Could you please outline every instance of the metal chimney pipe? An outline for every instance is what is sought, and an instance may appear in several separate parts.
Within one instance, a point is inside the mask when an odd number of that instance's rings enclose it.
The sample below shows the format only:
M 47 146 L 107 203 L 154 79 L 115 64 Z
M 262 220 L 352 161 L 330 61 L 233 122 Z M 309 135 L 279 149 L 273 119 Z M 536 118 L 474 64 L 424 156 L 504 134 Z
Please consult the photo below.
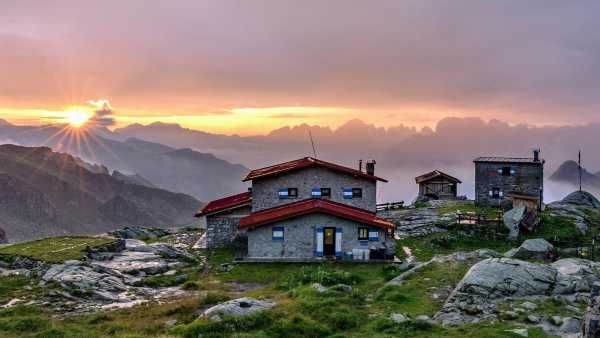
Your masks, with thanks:
M 368 160 L 366 164 L 366 174 L 374 176 L 375 174 L 375 167 L 376 161 L 374 160 Z

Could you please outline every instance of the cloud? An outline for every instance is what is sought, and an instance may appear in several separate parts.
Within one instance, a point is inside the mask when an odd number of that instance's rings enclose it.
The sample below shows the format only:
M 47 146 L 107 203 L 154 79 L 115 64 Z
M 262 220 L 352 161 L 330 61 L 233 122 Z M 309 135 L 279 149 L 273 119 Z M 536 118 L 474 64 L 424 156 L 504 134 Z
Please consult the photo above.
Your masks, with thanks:
M 87 123 L 93 126 L 102 127 L 108 127 L 116 125 L 116 121 L 114 117 L 114 111 L 110 104 L 109 100 L 103 99 L 98 100 L 88 100 L 87 103 L 88 104 L 96 108 L 96 109 L 93 113 L 92 117 L 90 117 Z

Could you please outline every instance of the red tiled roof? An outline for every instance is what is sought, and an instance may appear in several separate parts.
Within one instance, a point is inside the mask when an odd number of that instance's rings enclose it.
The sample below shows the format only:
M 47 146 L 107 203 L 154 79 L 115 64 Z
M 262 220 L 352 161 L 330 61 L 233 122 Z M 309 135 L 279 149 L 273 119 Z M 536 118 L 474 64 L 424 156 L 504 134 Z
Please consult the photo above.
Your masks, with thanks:
M 363 223 L 367 225 L 373 226 L 385 229 L 395 229 L 395 224 L 377 216 L 373 213 L 360 209 L 336 202 L 320 199 L 309 199 L 292 203 L 276 207 L 255 212 L 241 219 L 239 225 L 239 229 L 252 229 L 270 223 L 303 215 L 320 212 Z
M 325 167 L 332 170 L 345 173 L 375 181 L 387 182 L 387 180 L 358 170 L 333 163 L 310 157 L 305 157 L 300 159 L 279 164 L 251 171 L 242 181 L 248 181 L 264 177 L 276 175 L 286 172 L 315 166 Z
M 235 207 L 251 203 L 251 192 L 245 192 L 240 194 L 230 196 L 216 200 L 210 202 L 197 213 L 194 217 L 199 217 L 217 212 Z
M 417 184 L 428 181 L 434 178 L 440 177 L 444 177 L 448 179 L 457 183 L 462 183 L 460 180 L 452 176 L 438 170 L 435 170 L 431 172 L 417 177 L 416 176 L 415 180 Z

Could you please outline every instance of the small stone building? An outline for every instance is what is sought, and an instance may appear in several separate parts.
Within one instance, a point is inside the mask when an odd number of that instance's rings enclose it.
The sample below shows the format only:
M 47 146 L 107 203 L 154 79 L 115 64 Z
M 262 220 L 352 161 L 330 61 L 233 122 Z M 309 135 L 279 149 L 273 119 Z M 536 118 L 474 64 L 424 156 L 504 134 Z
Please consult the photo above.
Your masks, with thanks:
M 252 193 L 249 191 L 243 193 L 212 201 L 202 208 L 195 216 L 205 218 L 206 230 L 206 247 L 210 249 L 226 246 L 232 243 L 239 234 L 238 228 L 241 218 L 248 216 L 251 210 Z
M 418 199 L 423 199 L 425 198 L 438 200 L 439 199 L 449 200 L 457 198 L 458 190 L 458 185 L 462 183 L 459 179 L 437 170 L 433 171 L 415 178 L 416 183 L 419 185 Z
M 376 190 L 377 182 L 388 182 L 374 175 L 375 161 L 367 162 L 366 171 L 347 167 L 310 157 L 300 159 L 251 171 L 243 180 L 252 182 L 250 204 L 239 204 L 243 211 L 250 211 L 248 215 L 239 217 L 238 231 L 243 232 L 247 238 L 247 255 L 244 259 L 251 261 L 302 261 L 321 260 L 325 258 L 364 260 L 392 259 L 395 251 L 394 224 L 386 220 L 376 216 Z M 207 234 L 212 232 L 232 234 L 230 230 L 235 222 L 227 216 L 227 221 L 217 222 L 220 214 L 206 210 L 208 226 L 206 237 L 223 239 L 232 237 Z M 218 230 L 219 226 L 228 230 Z M 214 201 L 216 205 L 222 204 Z
M 538 197 L 537 208 L 541 209 L 543 202 L 543 172 L 545 160 L 539 158 L 539 150 L 536 150 L 533 157 L 529 158 L 493 157 L 480 157 L 474 160 L 475 166 L 475 202 L 479 205 L 493 206 L 507 208 L 512 207 L 512 200 L 508 193 L 524 196 Z

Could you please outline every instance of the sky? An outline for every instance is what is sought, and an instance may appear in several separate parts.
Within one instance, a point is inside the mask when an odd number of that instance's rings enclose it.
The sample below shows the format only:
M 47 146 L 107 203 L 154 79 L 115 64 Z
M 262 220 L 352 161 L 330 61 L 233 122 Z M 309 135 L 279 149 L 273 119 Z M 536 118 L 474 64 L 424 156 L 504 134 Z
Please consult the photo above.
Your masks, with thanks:
M 600 122 L 600 2 L 595 0 L 568 1 L 552 0 L 477 1 L 461 0 L 345 1 L 229 0 L 159 0 L 52 1 L 0 0 L 0 117 L 16 124 L 40 124 L 66 120 L 82 114 L 109 127 L 158 121 L 179 123 L 189 128 L 213 132 L 244 135 L 263 134 L 280 126 L 306 123 L 336 127 L 355 117 L 380 126 L 406 125 L 432 128 L 442 117 L 476 117 L 536 125 L 570 125 Z

